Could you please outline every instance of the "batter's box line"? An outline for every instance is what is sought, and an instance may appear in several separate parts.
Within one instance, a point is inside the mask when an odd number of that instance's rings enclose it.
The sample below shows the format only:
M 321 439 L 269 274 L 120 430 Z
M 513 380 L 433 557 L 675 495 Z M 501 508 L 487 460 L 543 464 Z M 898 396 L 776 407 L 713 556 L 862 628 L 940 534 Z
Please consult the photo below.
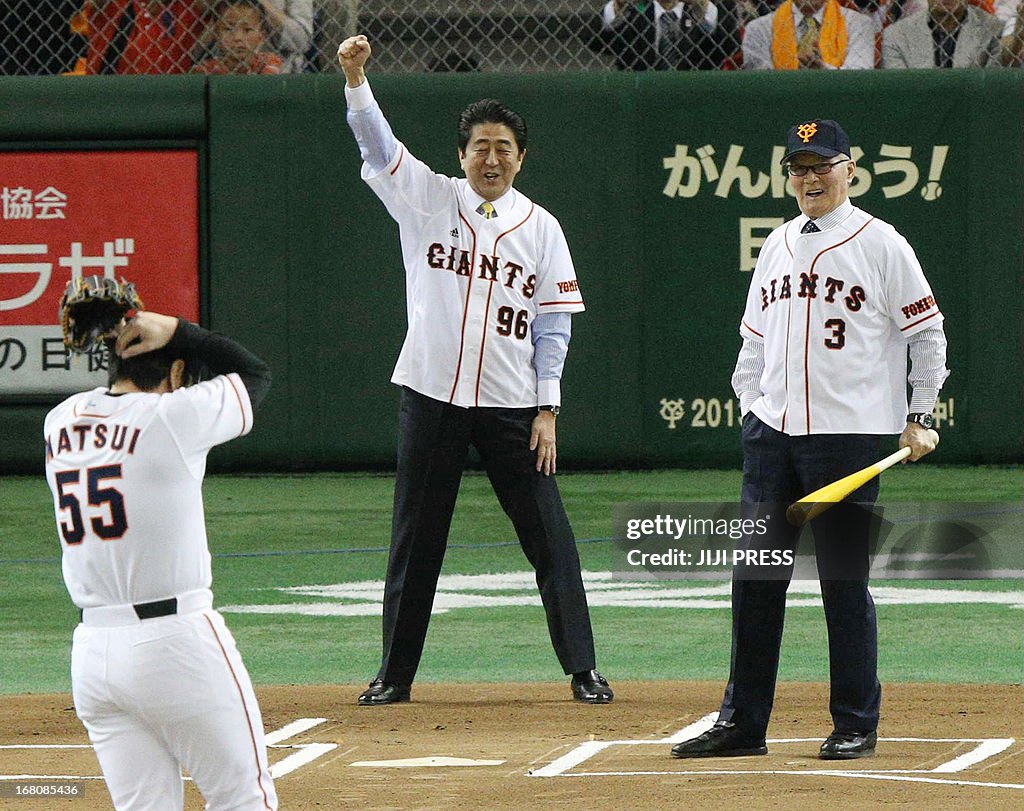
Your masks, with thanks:
M 337 748 L 337 744 L 325 743 L 287 744 L 283 742 L 327 722 L 326 718 L 300 718 L 277 730 L 267 733 L 265 737 L 268 748 L 297 750 L 270 766 L 271 777 L 276 780 L 312 762 L 327 753 Z M 102 776 L 74 775 L 0 775 L 0 781 L 49 780 L 103 780 Z M 15 744 L 11 745 L 0 745 L 0 750 L 65 749 L 92 749 L 90 744 Z
M 798 776 L 802 775 L 870 779 L 978 787 L 1024 790 L 1024 784 L 1013 784 L 916 776 L 907 770 L 899 774 L 887 771 L 859 771 L 855 772 L 834 770 L 693 770 L 691 771 L 641 771 L 619 772 L 576 772 L 557 776 L 563 777 L 665 776 L 692 776 L 783 775 Z
M 951 743 L 978 743 L 974 749 L 932 769 L 859 770 L 855 772 L 832 769 L 802 770 L 722 770 L 580 772 L 571 770 L 612 746 L 658 745 L 664 746 L 690 739 L 711 728 L 719 714 L 715 711 L 666 738 L 653 740 L 587 741 L 546 766 L 528 772 L 528 776 L 537 777 L 661 776 L 684 775 L 805 775 L 848 777 L 859 777 L 864 779 L 901 780 L 913 782 L 940 783 L 1014 789 L 1024 789 L 1024 784 L 1007 784 L 913 776 L 922 775 L 957 773 L 1003 752 L 1016 742 L 1015 738 L 986 739 L 980 738 L 923 738 L 911 737 L 885 738 L 879 740 L 893 742 Z M 818 742 L 819 738 L 768 739 L 769 744 Z

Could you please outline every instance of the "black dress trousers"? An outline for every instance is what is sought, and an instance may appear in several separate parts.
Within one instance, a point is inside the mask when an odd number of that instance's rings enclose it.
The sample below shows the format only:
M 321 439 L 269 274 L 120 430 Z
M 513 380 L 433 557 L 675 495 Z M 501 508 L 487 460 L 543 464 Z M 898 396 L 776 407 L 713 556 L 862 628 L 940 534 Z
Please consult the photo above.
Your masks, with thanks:
M 877 500 L 879 485 L 877 477 L 811 522 L 828 636 L 831 687 L 830 710 L 836 730 L 846 732 L 871 732 L 877 728 L 881 691 L 877 676 L 877 626 L 875 608 L 867 586 L 873 517 L 867 508 Z M 758 510 L 774 515 L 772 546 L 796 545 L 797 531 L 784 522 L 785 506 L 814 490 L 879 460 L 881 438 L 875 435 L 841 434 L 789 436 L 775 430 L 748 412 L 743 421 L 744 466 L 741 502 L 752 518 Z M 730 720 L 756 738 L 765 735 L 774 699 L 789 579 L 758 580 L 740 578 L 734 570 L 732 593 L 732 644 L 730 677 L 720 711 L 720 720 Z
M 406 686 L 413 682 L 421 656 L 460 482 L 470 444 L 478 450 L 498 500 L 512 522 L 525 555 L 534 568 L 553 647 L 566 675 L 595 667 L 594 641 L 575 540 L 554 478 L 537 472 L 529 441 L 536 408 L 460 408 L 428 397 L 403 387 L 400 410 L 400 433 L 391 543 L 383 606 L 383 657 L 378 679 Z

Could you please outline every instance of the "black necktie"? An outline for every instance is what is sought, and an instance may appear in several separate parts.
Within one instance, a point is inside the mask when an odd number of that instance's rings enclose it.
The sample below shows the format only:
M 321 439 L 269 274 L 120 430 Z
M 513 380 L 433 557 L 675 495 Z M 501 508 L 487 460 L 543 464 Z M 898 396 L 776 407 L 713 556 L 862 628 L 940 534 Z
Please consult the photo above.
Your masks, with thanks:
M 809 220 L 802 228 L 800 232 L 804 234 L 820 232 L 821 229 L 817 226 L 813 220 Z

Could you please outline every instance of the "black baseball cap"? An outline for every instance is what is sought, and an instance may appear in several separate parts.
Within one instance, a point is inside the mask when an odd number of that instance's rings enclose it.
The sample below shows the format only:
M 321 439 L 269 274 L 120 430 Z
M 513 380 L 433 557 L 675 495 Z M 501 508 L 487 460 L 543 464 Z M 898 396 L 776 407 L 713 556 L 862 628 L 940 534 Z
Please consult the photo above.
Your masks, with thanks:
M 841 154 L 850 155 L 851 149 L 849 137 L 836 121 L 816 119 L 795 125 L 788 131 L 786 142 L 786 153 L 781 162 L 785 163 L 796 154 L 803 152 L 809 152 L 828 158 Z

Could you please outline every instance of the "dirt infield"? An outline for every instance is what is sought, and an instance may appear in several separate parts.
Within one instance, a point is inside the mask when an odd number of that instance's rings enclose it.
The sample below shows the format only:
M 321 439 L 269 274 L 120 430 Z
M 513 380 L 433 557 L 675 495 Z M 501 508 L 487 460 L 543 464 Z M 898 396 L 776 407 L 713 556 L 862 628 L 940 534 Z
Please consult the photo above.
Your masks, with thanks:
M 676 760 L 669 757 L 670 739 L 717 707 L 723 685 L 715 683 L 616 683 L 616 701 L 605 707 L 572 703 L 567 684 L 416 685 L 412 703 L 371 709 L 355 706 L 359 686 L 283 686 L 258 689 L 275 767 L 289 772 L 276 779 L 282 809 L 520 809 L 532 808 L 651 809 L 688 807 L 818 809 L 834 803 L 847 808 L 879 807 L 1019 809 L 1024 801 L 1024 733 L 1021 686 L 892 685 L 885 688 L 877 756 L 847 763 L 822 762 L 815 757 L 821 739 L 830 731 L 826 685 L 781 683 L 769 736 L 769 756 L 734 759 Z M 99 767 L 66 695 L 0 697 L 0 776 L 23 775 L 99 777 Z M 111 807 L 102 780 L 87 779 L 84 798 L 36 800 L 0 798 L 0 808 L 24 810 L 66 808 L 83 811 Z M 200 796 L 189 783 L 187 809 L 201 809 Z

